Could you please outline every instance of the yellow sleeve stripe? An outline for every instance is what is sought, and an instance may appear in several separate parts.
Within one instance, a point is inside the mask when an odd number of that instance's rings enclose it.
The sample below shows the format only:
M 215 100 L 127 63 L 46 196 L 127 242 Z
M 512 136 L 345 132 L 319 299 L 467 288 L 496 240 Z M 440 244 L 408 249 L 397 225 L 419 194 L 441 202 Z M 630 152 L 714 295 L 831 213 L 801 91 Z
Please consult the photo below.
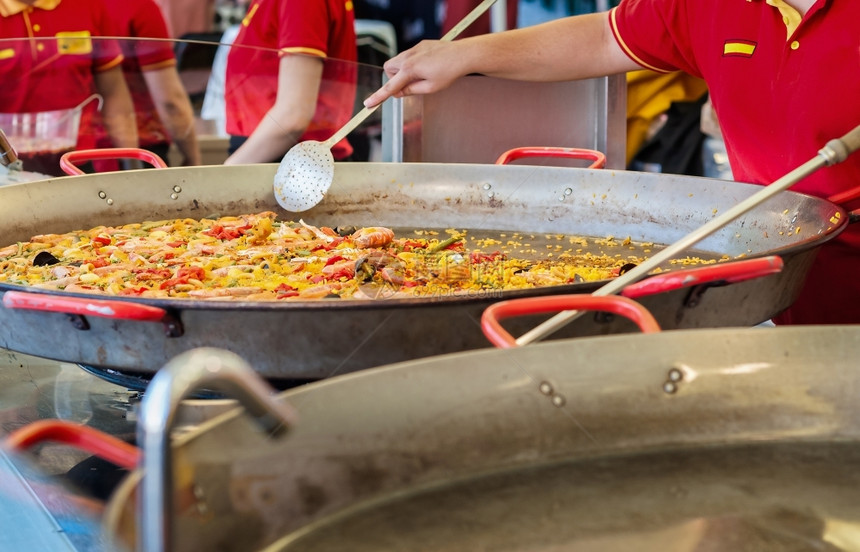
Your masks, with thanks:
M 169 59 L 161 62 L 146 65 L 142 65 L 140 68 L 141 71 L 148 71 L 157 70 L 176 65 L 176 59 Z
M 3 60 L 13 58 L 15 55 L 15 50 L 11 48 L 7 48 L 7 49 L 0 50 L 0 60 Z
M 645 68 L 660 73 L 670 73 L 672 70 L 663 69 L 649 64 L 634 54 L 628 45 L 624 41 L 618 29 L 615 14 L 617 8 L 613 8 L 610 12 L 610 23 L 613 33 L 622 49 L 627 56 L 635 62 Z
M 98 72 L 103 72 L 111 69 L 121 64 L 124 58 L 121 54 L 112 60 L 104 64 L 97 67 L 96 70 Z
M 754 52 L 756 46 L 754 43 L 744 42 L 727 42 L 724 45 L 724 55 L 735 56 L 751 56 Z
M 307 54 L 323 58 L 328 57 L 324 51 L 318 49 L 302 47 L 294 47 L 292 48 L 283 48 L 279 50 L 279 56 L 283 56 L 289 54 Z

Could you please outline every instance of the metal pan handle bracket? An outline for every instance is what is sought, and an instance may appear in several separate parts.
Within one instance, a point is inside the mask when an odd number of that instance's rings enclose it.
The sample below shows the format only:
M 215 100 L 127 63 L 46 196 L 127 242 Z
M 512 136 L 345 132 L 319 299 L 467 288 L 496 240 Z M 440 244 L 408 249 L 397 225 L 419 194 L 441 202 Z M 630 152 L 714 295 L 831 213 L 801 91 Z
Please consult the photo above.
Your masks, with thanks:
M 595 150 L 575 148 L 551 147 L 521 147 L 509 150 L 502 154 L 494 163 L 498 165 L 505 165 L 515 160 L 523 158 L 544 157 L 587 160 L 591 160 L 592 164 L 587 167 L 591 169 L 601 169 L 605 167 L 606 161 L 605 155 L 601 152 Z
M 122 159 L 132 159 L 146 162 L 157 168 L 167 168 L 167 164 L 156 154 L 147 150 L 136 148 L 106 148 L 102 149 L 91 149 L 68 152 L 60 158 L 60 167 L 66 174 L 72 176 L 86 174 L 75 165 L 78 163 L 84 163 L 97 160 Z
M 608 312 L 624 316 L 634 321 L 644 333 L 660 332 L 660 328 L 658 323 L 648 310 L 629 298 L 614 296 L 599 296 L 575 294 L 571 295 L 545 296 L 511 300 L 494 303 L 484 310 L 481 321 L 482 330 L 489 341 L 498 348 L 510 348 L 518 346 L 516 339 L 500 325 L 500 320 L 518 316 L 569 310 L 585 311 L 589 310 Z
M 78 329 L 87 330 L 89 326 L 85 317 L 92 316 L 121 320 L 163 323 L 166 337 L 179 337 L 183 335 L 184 329 L 180 320 L 164 309 L 157 307 L 130 302 L 73 297 L 62 297 L 17 291 L 7 291 L 3 296 L 3 306 L 10 309 L 32 310 L 61 313 L 76 317 L 73 321 Z
M 138 426 L 138 442 L 144 451 L 141 465 L 144 474 L 139 501 L 137 536 L 138 550 L 149 552 L 167 552 L 172 549 L 173 529 L 173 495 L 174 485 L 170 434 L 180 402 L 198 388 L 215 387 L 236 399 L 271 438 L 282 437 L 295 425 L 296 414 L 290 406 L 277 398 L 273 389 L 239 356 L 228 351 L 214 348 L 197 348 L 178 355 L 157 372 L 144 393 Z
M 687 269 L 655 275 L 626 287 L 620 292 L 622 296 L 633 299 L 693 286 L 705 288 L 720 286 L 736 283 L 781 272 L 783 265 L 782 257 L 777 256 L 769 256 L 760 258 L 737 261 L 726 262 L 693 269 Z

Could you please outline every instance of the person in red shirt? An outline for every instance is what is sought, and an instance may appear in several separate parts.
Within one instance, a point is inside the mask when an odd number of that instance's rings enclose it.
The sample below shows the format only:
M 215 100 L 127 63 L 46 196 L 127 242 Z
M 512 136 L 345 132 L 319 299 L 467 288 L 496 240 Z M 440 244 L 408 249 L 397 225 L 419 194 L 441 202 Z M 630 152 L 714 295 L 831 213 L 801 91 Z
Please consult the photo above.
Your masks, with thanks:
M 350 119 L 355 104 L 357 48 L 352 0 L 254 0 L 250 5 L 228 57 L 225 96 L 228 132 L 231 136 L 231 154 L 224 164 L 276 162 L 298 141 L 325 140 Z M 335 159 L 346 159 L 353 149 L 345 139 L 331 148 Z
M 171 37 L 176 38 L 181 38 L 189 34 L 207 33 L 212 31 L 215 22 L 216 0 L 155 0 L 161 11 Z
M 769 185 L 815 156 L 828 140 L 840 137 L 860 123 L 860 104 L 850 100 L 860 97 L 860 2 L 849 0 L 723 0 L 719 2 L 695 0 L 624 0 L 609 12 L 569 17 L 526 28 L 449 42 L 427 41 L 385 63 L 390 80 L 366 100 L 366 105 L 376 105 L 388 97 L 434 92 L 471 73 L 533 81 L 555 81 L 597 77 L 645 68 L 660 72 L 680 70 L 704 79 L 721 126 L 735 180 Z M 774 321 L 798 324 L 860 323 L 860 225 L 852 225 L 821 248 L 797 301 Z M 792 190 L 826 198 L 860 184 L 860 153 L 842 163 L 820 170 L 795 185 Z
M 166 161 L 171 141 L 176 145 L 184 166 L 198 165 L 202 162 L 194 125 L 194 113 L 190 100 L 177 71 L 175 58 L 164 19 L 158 6 L 153 0 L 124 0 L 106 2 L 106 8 L 110 19 L 118 26 L 123 37 L 141 37 L 165 40 L 119 40 L 124 58 L 122 67 L 134 104 L 140 146 L 157 154 Z
M 132 101 L 120 67 L 123 58 L 116 41 L 102 40 L 95 37 L 115 35 L 114 28 L 107 17 L 101 0 L 0 0 L 0 73 L 0 79 L 4 84 L 0 89 L 0 110 L 7 113 L 27 113 L 71 109 L 80 105 L 96 91 L 104 99 L 101 115 L 113 145 L 117 147 L 134 147 L 138 145 Z M 95 124 L 98 117 L 96 101 L 83 107 L 77 148 L 95 148 Z M 57 166 L 55 174 L 62 174 Z

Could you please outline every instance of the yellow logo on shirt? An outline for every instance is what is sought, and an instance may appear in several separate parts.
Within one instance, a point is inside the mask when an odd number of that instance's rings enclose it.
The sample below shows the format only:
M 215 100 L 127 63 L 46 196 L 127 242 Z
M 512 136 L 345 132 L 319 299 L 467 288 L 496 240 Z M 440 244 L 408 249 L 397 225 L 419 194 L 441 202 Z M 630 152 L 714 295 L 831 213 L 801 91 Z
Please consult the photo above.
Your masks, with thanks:
M 93 51 L 90 31 L 76 31 L 74 32 L 60 32 L 56 34 L 58 52 L 61 54 L 70 54 L 74 55 L 89 54 Z
M 724 42 L 724 56 L 751 57 L 755 51 L 756 43 L 748 41 L 738 40 L 732 40 Z

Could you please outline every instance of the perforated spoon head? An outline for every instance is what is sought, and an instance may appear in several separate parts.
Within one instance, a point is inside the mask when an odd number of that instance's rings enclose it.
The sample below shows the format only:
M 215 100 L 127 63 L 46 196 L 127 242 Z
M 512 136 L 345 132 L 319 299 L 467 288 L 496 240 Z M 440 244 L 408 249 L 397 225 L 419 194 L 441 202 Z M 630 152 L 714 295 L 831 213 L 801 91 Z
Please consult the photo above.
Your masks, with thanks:
M 321 202 L 333 182 L 334 174 L 334 159 L 330 149 L 325 143 L 309 140 L 298 143 L 292 147 L 283 158 L 277 170 L 274 180 L 274 191 L 276 200 L 281 207 L 288 211 L 295 212 L 302 212 L 312 208 Z

